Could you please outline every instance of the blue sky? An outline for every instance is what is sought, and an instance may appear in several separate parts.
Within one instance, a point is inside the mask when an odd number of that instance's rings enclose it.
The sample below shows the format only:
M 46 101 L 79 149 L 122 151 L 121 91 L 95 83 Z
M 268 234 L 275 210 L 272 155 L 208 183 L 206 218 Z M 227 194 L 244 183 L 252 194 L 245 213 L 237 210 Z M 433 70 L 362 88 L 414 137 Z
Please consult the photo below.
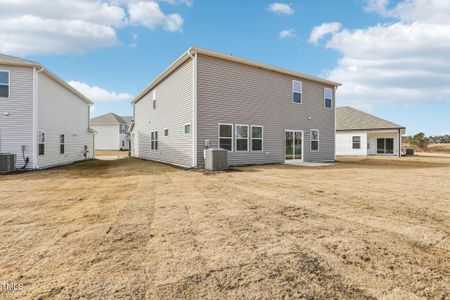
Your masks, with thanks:
M 0 38 L 5 41 L 0 47 L 0 51 L 38 61 L 95 100 L 94 116 L 112 111 L 122 115 L 131 115 L 130 99 L 139 92 L 187 48 L 193 45 L 343 82 L 344 86 L 337 91 L 337 106 L 350 105 L 406 126 L 409 134 L 422 131 L 429 135 L 450 133 L 450 55 L 450 23 L 448 17 L 450 6 L 446 0 L 412 0 L 396 1 L 380 0 L 254 1 L 163 0 L 159 1 L 139 0 L 76 0 L 56 1 L 47 9 L 45 0 L 0 0 L 0 25 L 8 23 Z M 57 30 L 49 30 L 49 24 L 56 24 Z

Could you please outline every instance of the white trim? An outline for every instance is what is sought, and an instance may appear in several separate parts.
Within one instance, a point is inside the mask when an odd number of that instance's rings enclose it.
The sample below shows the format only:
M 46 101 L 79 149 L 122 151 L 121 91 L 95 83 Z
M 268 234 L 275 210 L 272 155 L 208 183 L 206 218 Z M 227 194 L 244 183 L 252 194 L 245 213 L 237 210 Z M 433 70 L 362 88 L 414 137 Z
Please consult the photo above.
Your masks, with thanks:
M 310 152 L 320 152 L 320 130 L 318 129 L 310 129 L 310 139 L 309 137 L 310 145 Z M 317 140 L 312 140 L 312 131 L 317 131 L 318 133 L 318 140 L 317 138 L 318 145 L 317 150 L 312 150 L 311 147 L 312 143 L 310 142 L 315 141 Z
M 249 142 L 249 131 L 250 125 L 246 124 L 236 124 L 234 125 L 235 135 L 235 141 L 236 139 L 235 145 L 236 149 L 234 150 L 237 152 L 248 152 L 250 151 Z M 247 150 L 238 150 L 237 147 L 237 139 L 244 140 L 244 138 L 238 138 L 237 135 L 237 127 L 239 126 L 246 126 L 247 128 Z
M 193 154 L 192 161 L 193 159 L 192 165 L 193 167 L 197 167 L 198 161 L 198 153 L 197 155 L 198 149 L 198 144 L 197 138 L 198 140 L 197 123 L 197 71 L 198 57 L 195 53 L 195 55 L 191 55 L 189 49 L 188 51 L 188 55 L 190 55 L 193 60 L 193 65 L 192 69 L 193 73 L 193 104 L 192 102 L 193 108 L 193 114 L 192 121 L 194 129 L 191 125 L 191 128 L 193 149 L 192 150 Z
M 323 101 L 324 108 L 329 109 L 333 109 L 333 101 L 334 103 L 333 97 L 334 99 L 333 94 L 333 89 L 326 87 L 324 87 L 323 92 L 324 90 L 323 99 L 324 103 Z M 331 103 L 331 107 L 327 107 L 326 104 L 326 99 L 330 99 L 325 97 L 327 96 L 326 95 L 325 90 L 330 90 L 331 92 L 331 99 L 330 97 Z
M 336 122 L 336 101 L 335 99 L 335 104 L 333 108 L 334 112 L 334 130 L 333 128 L 334 136 L 334 148 L 333 146 L 334 152 L 334 161 L 336 161 L 336 151 L 337 139 Z M 336 99 L 336 94 L 337 88 L 335 85 L 334 90 L 334 95 Z M 367 142 L 367 138 L 366 136 L 366 140 Z
M 299 80 L 292 80 L 292 86 L 291 97 L 292 103 L 297 104 L 302 104 L 303 102 L 303 82 Z M 295 91 L 294 86 L 296 82 L 300 83 L 300 102 L 295 102 L 294 99 L 294 93 L 298 93 L 299 92 Z
M 7 83 L 8 89 L 8 97 L 0 97 L 0 99 L 7 99 L 11 100 L 11 72 L 8 70 L 0 70 L 0 72 L 3 72 L 8 73 L 8 85 Z M 4 86 L 7 84 L 4 84 L 0 83 L 0 85 Z
M 32 122 L 32 165 L 33 169 L 38 167 L 37 166 L 37 150 L 36 152 L 37 144 L 37 138 L 36 140 L 37 132 L 37 84 L 36 86 L 37 76 L 36 67 L 33 67 L 33 88 L 32 99 L 33 103 L 32 104 L 33 107 Z
M 189 136 L 192 135 L 192 124 L 190 123 L 187 123 L 183 124 L 183 133 L 185 136 Z M 190 132 L 188 133 L 186 133 L 186 126 L 189 125 L 190 127 Z
M 304 162 L 304 155 L 305 157 L 304 148 L 304 131 L 302 130 L 285 129 L 283 139 L 284 140 L 283 145 L 283 150 L 285 163 L 294 162 Z M 301 132 L 302 136 L 302 142 L 301 140 L 302 150 L 301 159 L 296 159 L 286 160 L 286 132 L 293 132 L 294 134 L 294 144 L 295 142 L 295 133 L 297 132 Z M 293 154 L 295 157 L 295 148 L 293 148 Z
M 263 152 L 264 150 L 264 126 L 262 125 L 251 125 L 250 128 L 250 151 L 253 152 Z M 253 138 L 252 133 L 252 128 L 254 127 L 260 127 L 262 130 L 262 137 L 260 138 Z M 255 140 L 261 139 L 261 150 L 253 150 L 252 147 L 252 141 L 253 139 L 257 139 Z
M 218 144 L 217 144 L 219 149 L 223 149 L 221 148 L 220 147 L 220 138 L 221 140 L 220 131 L 220 126 L 222 125 L 226 125 L 231 126 L 232 130 L 231 129 L 232 134 L 231 139 L 231 150 L 227 150 L 230 152 L 234 152 L 234 124 L 230 123 L 218 123 Z M 222 137 L 227 139 L 230 137 Z
M 35 68 L 34 77 L 34 84 L 35 84 L 33 88 L 34 90 L 33 109 L 33 144 L 32 148 L 33 152 L 33 166 L 34 170 L 39 168 L 38 160 L 39 160 L 37 140 L 38 130 L 38 121 L 39 113 L 38 115 L 39 103 L 39 73 L 43 72 L 45 69 L 42 67 L 38 70 Z

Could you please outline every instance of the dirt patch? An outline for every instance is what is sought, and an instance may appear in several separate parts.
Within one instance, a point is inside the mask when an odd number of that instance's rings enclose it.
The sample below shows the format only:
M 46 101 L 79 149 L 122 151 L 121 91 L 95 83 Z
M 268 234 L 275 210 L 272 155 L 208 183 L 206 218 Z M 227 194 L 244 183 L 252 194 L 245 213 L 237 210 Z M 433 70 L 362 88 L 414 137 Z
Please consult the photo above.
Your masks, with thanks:
M 110 161 L 90 161 L 54 169 L 0 177 L 0 271 L 0 282 L 22 283 L 25 289 L 15 292 L 0 290 L 0 298 L 41 298 L 132 298 L 136 299 L 201 298 L 368 299 L 372 298 L 401 299 L 425 298 L 446 299 L 450 297 L 450 159 L 440 158 L 408 157 L 404 158 L 340 158 L 339 163 L 319 168 L 278 165 L 239 167 L 230 172 L 213 172 L 214 176 L 203 176 L 204 172 L 188 171 L 157 163 L 133 159 Z

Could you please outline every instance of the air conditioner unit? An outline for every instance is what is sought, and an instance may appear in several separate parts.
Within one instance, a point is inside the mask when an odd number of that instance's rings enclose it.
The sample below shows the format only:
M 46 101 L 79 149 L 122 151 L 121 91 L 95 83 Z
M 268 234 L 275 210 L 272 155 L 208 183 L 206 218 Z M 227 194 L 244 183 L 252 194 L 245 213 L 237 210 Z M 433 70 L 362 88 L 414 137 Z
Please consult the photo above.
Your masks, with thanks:
M 205 168 L 208 170 L 219 171 L 228 169 L 228 159 L 227 157 L 228 151 L 223 149 L 208 149 L 206 150 L 205 161 Z
M 4 153 L 0 153 L 0 173 L 4 173 L 13 172 L 17 169 L 15 167 L 16 165 L 16 155 L 14 154 Z

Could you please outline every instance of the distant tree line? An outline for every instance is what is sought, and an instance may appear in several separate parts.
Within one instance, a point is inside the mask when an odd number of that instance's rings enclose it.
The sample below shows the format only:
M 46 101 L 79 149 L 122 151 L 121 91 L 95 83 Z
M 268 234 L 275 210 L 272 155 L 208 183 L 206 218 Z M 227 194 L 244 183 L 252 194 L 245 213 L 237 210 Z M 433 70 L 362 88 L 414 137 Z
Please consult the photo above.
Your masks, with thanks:
M 406 142 L 410 144 L 411 146 L 423 149 L 426 149 L 429 144 L 439 144 L 450 143 L 450 135 L 432 136 L 426 137 L 424 133 L 420 132 L 412 136 L 409 136 L 405 137 Z

